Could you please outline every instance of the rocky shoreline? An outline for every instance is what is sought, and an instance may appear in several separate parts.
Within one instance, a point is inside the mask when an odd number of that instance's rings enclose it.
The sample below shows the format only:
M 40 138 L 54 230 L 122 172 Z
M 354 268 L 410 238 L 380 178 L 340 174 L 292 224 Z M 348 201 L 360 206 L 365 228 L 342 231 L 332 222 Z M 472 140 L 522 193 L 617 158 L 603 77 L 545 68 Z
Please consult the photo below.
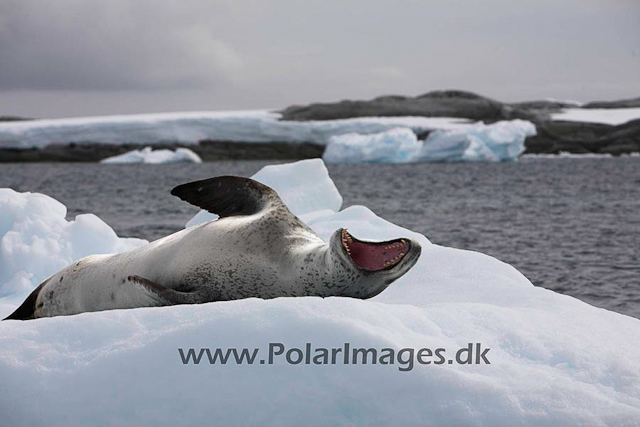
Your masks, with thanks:
M 555 154 L 566 152 L 579 154 L 592 153 L 617 155 L 640 152 L 640 118 L 618 125 L 583 122 L 552 120 L 552 114 L 560 112 L 565 108 L 577 108 L 576 103 L 557 101 L 532 101 L 516 103 L 505 103 L 465 91 L 450 90 L 430 92 L 416 97 L 394 96 L 384 96 L 366 101 L 354 101 L 348 100 L 332 103 L 318 103 L 302 106 L 291 106 L 280 111 L 283 121 L 316 121 L 366 117 L 412 116 L 462 118 L 490 123 L 502 120 L 524 119 L 534 123 L 538 134 L 525 140 L 526 154 Z M 297 159 L 321 157 L 325 146 L 312 143 L 215 141 L 204 140 L 188 146 L 205 161 L 228 160 L 250 160 Z M 40 148 L 0 148 L 0 162 L 92 162 L 141 148 L 140 144 L 64 144 L 60 143 Z M 640 98 L 608 102 L 593 102 L 579 106 L 584 109 L 631 108 L 640 108 Z M 185 144 L 160 143 L 153 144 L 154 148 L 176 148 Z M 418 139 L 426 139 L 428 132 L 418 134 Z M 17 120 L 21 118 L 4 116 L 4 120 Z
M 566 152 L 578 154 L 585 154 L 590 153 L 619 155 L 640 152 L 640 118 L 617 126 L 597 123 L 558 121 L 549 121 L 536 123 L 537 135 L 526 139 L 525 143 L 526 149 L 525 154 L 557 154 L 561 152 Z
M 243 143 L 224 141 L 213 141 L 205 140 L 196 145 L 189 145 L 188 148 L 198 154 L 203 161 L 244 160 L 294 160 L 321 157 L 325 147 L 321 145 L 305 143 L 296 144 L 279 142 L 267 143 Z M 142 148 L 139 144 L 54 144 L 43 148 L 23 149 L 16 149 L 10 148 L 0 149 L 0 163 L 19 162 L 97 162 L 106 158 Z M 153 146 L 154 149 L 173 149 L 186 146 L 182 144 L 158 144 Z

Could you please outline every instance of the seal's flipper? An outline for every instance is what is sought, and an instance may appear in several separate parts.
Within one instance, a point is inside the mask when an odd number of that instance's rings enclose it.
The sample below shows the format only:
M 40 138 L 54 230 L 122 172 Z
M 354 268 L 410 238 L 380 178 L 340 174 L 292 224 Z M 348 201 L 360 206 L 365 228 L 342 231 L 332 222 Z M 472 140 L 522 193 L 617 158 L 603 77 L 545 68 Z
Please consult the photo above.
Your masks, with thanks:
M 221 176 L 213 178 L 182 184 L 172 189 L 171 194 L 189 203 L 218 215 L 222 218 L 239 215 L 251 215 L 257 213 L 272 204 L 284 205 L 275 191 L 269 187 L 254 180 L 248 178 L 232 176 Z
M 42 288 L 49 282 L 50 278 L 48 278 L 35 289 L 15 311 L 4 319 L 2 320 L 26 320 L 35 319 L 35 315 L 37 298 Z
M 198 302 L 195 293 L 180 292 L 139 276 L 128 276 L 129 282 L 140 286 L 151 295 L 153 299 L 158 300 L 165 305 L 193 304 Z

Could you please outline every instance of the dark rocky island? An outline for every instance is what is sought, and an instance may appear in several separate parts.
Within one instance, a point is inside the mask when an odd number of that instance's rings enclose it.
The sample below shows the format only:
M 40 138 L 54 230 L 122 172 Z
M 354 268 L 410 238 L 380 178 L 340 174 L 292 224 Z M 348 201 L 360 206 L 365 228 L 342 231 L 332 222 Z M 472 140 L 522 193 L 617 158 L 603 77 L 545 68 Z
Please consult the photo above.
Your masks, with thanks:
M 334 103 L 317 103 L 304 106 L 291 106 L 281 111 L 284 120 L 304 121 L 309 120 L 325 120 L 372 116 L 401 116 L 406 115 L 432 117 L 456 117 L 491 123 L 501 120 L 524 119 L 535 123 L 538 134 L 525 140 L 526 153 L 537 153 L 556 154 L 561 152 L 580 153 L 596 153 L 616 155 L 640 151 L 640 118 L 617 126 L 597 123 L 551 120 L 551 113 L 559 112 L 564 108 L 576 108 L 575 104 L 556 101 L 530 101 L 515 103 L 505 103 L 469 92 L 453 90 L 430 92 L 416 97 L 384 96 L 367 101 L 353 101 L 347 100 Z M 627 108 L 640 107 L 640 98 L 608 102 L 594 102 L 586 104 L 581 108 Z M 423 139 L 428 135 L 424 134 L 418 137 Z
M 317 103 L 304 106 L 291 106 L 281 111 L 283 120 L 294 120 L 298 121 L 343 119 L 356 117 L 379 116 L 411 116 L 467 118 L 474 121 L 481 121 L 491 122 L 501 120 L 519 119 L 534 120 L 548 117 L 545 108 L 536 109 L 523 107 L 516 104 L 507 104 L 469 92 L 453 90 L 447 91 L 434 91 L 415 97 L 393 96 L 383 96 L 367 101 L 356 101 L 346 100 L 334 103 Z
M 553 153 L 566 152 L 583 154 L 588 153 L 595 153 L 616 155 L 640 152 L 640 118 L 617 126 L 595 123 L 560 121 L 550 121 L 536 123 L 537 135 L 529 138 L 525 141 L 526 147 L 526 153 Z
M 17 116 L 1 115 L 0 116 L 0 122 L 7 122 L 24 121 L 33 120 L 35 119 Z
M 614 101 L 600 101 L 590 102 L 582 106 L 582 108 L 640 108 L 640 97 L 636 98 Z

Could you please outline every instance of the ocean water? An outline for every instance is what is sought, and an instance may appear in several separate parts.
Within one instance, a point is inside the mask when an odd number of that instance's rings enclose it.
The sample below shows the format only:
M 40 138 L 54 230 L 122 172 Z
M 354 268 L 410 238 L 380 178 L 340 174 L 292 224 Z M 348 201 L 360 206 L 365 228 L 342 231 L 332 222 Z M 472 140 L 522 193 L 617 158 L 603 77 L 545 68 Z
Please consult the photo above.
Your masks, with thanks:
M 529 158 L 513 163 L 371 165 L 342 165 L 329 167 L 330 173 L 344 199 L 343 207 L 358 204 L 366 205 L 379 215 L 395 223 L 426 235 L 433 243 L 486 253 L 515 266 L 536 285 L 574 296 L 594 305 L 640 318 L 640 158 L 570 159 Z M 93 212 L 114 228 L 119 235 L 153 240 L 179 230 L 199 210 L 170 195 L 170 189 L 177 184 L 218 175 L 231 174 L 249 176 L 273 161 L 209 162 L 197 165 L 101 165 L 92 163 L 0 164 L 0 187 L 10 187 L 16 190 L 46 193 L 67 205 L 69 219 L 80 213 Z

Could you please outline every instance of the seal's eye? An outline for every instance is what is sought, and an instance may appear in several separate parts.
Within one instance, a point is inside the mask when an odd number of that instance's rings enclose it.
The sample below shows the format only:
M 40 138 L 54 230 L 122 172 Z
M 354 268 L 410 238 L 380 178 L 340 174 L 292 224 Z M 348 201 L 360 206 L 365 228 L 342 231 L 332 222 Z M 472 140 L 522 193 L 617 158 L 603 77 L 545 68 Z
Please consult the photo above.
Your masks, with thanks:
M 410 247 L 409 242 L 404 239 L 399 239 L 383 242 L 367 242 L 356 239 L 345 230 L 343 230 L 341 238 L 343 247 L 356 266 L 367 271 L 378 271 L 391 268 L 399 263 L 407 253 Z

